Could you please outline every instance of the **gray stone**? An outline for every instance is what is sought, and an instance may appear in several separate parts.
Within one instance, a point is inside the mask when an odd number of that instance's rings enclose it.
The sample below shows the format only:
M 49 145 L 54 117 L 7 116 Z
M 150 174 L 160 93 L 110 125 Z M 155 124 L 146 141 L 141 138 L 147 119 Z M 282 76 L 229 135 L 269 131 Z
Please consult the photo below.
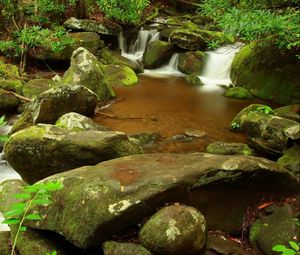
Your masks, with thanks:
M 278 159 L 278 164 L 288 169 L 292 172 L 297 176 L 299 176 L 300 174 L 300 146 L 298 145 L 294 145 L 294 146 L 284 151 L 283 156 Z

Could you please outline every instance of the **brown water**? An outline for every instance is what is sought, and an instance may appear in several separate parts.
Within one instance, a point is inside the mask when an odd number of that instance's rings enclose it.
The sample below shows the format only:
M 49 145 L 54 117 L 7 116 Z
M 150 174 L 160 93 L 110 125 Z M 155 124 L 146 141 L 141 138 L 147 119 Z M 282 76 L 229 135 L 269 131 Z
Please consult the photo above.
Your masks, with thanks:
M 174 152 L 178 153 L 187 152 L 205 151 L 207 145 L 212 142 L 216 141 L 233 142 L 246 142 L 246 136 L 229 130 L 230 124 L 234 116 L 242 109 L 248 105 L 254 103 L 267 103 L 261 100 L 242 100 L 227 98 L 223 96 L 225 90 L 221 88 L 214 90 L 207 91 L 206 89 L 191 86 L 181 77 L 155 78 L 143 75 L 139 77 L 139 85 L 132 87 L 122 87 L 114 88 L 119 99 L 106 108 L 100 110 L 101 112 L 121 117 L 138 118 L 136 119 L 116 119 L 105 116 L 101 114 L 96 114 L 95 121 L 114 130 L 122 131 L 128 134 L 151 132 L 159 133 L 161 137 L 157 142 L 145 148 L 145 152 L 151 153 L 156 152 Z M 171 138 L 176 135 L 183 134 L 188 129 L 202 130 L 206 132 L 206 136 L 202 138 L 195 138 L 192 142 L 175 141 Z

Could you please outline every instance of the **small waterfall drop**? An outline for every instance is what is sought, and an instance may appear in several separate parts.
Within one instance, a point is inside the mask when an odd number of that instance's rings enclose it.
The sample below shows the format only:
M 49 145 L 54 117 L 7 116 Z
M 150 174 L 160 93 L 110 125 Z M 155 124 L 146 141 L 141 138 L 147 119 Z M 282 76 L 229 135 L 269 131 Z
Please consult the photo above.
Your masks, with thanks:
M 241 42 L 233 45 L 223 46 L 214 51 L 207 52 L 207 59 L 202 73 L 199 77 L 204 85 L 208 86 L 213 87 L 217 85 L 224 85 L 228 86 L 231 84 L 230 73 L 232 63 L 233 59 L 236 54 L 240 49 L 242 45 Z
M 135 41 L 130 47 L 128 47 L 126 37 L 125 37 L 123 32 L 121 32 L 118 36 L 119 49 L 121 49 L 121 55 L 129 59 L 134 61 L 138 61 L 142 59 L 143 55 L 148 43 L 159 39 L 159 33 L 157 29 L 145 30 L 141 29 L 138 33 L 137 39 Z

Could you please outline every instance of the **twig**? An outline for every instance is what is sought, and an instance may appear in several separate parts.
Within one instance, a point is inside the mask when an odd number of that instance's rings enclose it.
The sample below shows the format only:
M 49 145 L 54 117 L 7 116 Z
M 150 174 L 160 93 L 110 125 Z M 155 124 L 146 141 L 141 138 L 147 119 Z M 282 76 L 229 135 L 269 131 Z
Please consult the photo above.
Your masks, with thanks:
M 98 111 L 96 113 L 109 118 L 118 119 L 137 120 L 142 120 L 144 121 L 149 120 L 154 121 L 158 121 L 158 119 L 157 118 L 152 116 L 148 118 L 140 117 L 133 117 L 121 115 L 110 114 Z
M 32 102 L 32 100 L 26 97 L 20 95 L 12 91 L 6 91 L 9 93 L 20 99 L 28 102 Z

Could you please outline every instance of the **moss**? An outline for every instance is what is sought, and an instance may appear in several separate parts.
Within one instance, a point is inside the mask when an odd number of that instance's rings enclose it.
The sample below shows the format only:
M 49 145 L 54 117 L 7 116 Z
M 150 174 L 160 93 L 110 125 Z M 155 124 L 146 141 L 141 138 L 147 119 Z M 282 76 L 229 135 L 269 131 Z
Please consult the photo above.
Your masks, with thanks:
M 3 113 L 9 112 L 16 111 L 20 102 L 19 101 L 15 96 L 0 88 L 0 112 Z
M 298 145 L 294 145 L 293 147 L 285 151 L 284 152 L 283 156 L 278 159 L 278 164 L 288 169 L 296 175 L 296 176 L 300 174 L 300 146 Z
M 0 78 L 9 79 L 19 79 L 20 77 L 18 69 L 18 67 L 14 65 L 10 64 L 6 64 L 0 60 Z
M 0 80 L 0 88 L 5 89 L 3 90 L 11 91 L 15 92 L 19 94 L 22 94 L 22 89 L 23 85 L 21 81 L 19 80 Z
M 204 52 L 198 51 L 194 51 L 196 52 L 188 52 L 182 53 L 179 55 L 178 64 L 177 66 L 178 70 L 184 73 L 189 74 L 200 74 L 204 65 L 204 63 L 206 55 Z
M 225 96 L 228 97 L 240 99 L 252 99 L 253 97 L 248 90 L 242 87 L 232 87 L 234 88 L 230 88 L 226 91 Z
M 25 84 L 24 85 L 22 88 L 22 94 L 26 97 L 31 99 L 36 97 L 43 92 L 55 86 L 56 85 L 52 80 L 46 79 L 33 79 L 35 80 L 31 80 Z
M 197 75 L 193 74 L 189 75 L 187 75 L 184 77 L 186 81 L 190 84 L 194 86 L 202 86 L 204 85 L 201 80 Z
M 134 85 L 138 82 L 138 78 L 133 70 L 127 66 L 112 65 L 108 65 L 104 67 L 104 76 L 106 81 L 109 85 L 110 87 L 119 86 L 130 86 Z
M 250 230 L 249 237 L 250 243 L 254 242 L 254 240 L 256 240 L 262 226 L 262 224 L 261 220 L 256 220 L 254 224 L 253 223 Z

